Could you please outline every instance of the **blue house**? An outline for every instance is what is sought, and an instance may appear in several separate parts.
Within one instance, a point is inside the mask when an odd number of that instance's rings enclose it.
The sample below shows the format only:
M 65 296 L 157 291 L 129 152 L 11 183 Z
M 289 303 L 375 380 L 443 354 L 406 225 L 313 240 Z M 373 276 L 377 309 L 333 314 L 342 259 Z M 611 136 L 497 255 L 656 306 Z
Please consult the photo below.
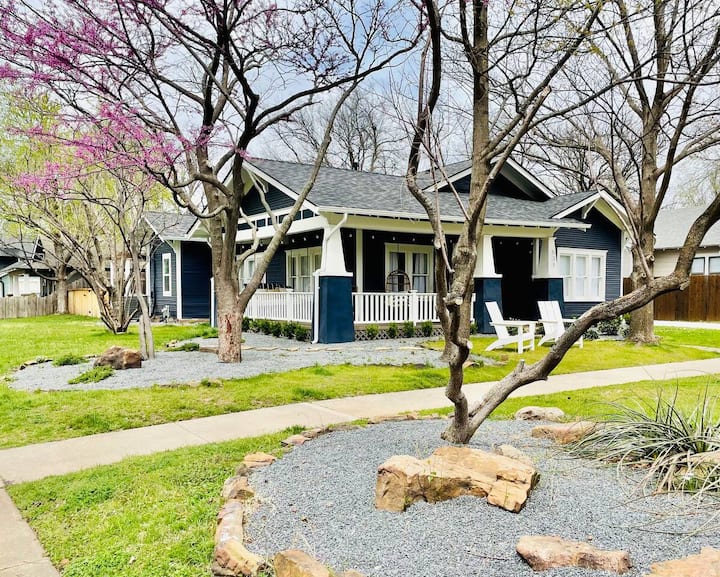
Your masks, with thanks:
M 250 302 L 245 316 L 298 321 L 312 326 L 315 339 L 325 343 L 353 340 L 355 330 L 369 324 L 434 321 L 434 253 L 428 216 L 406 188 L 404 177 L 323 167 L 282 245 L 272 259 L 262 286 Z M 594 190 L 559 196 L 515 162 L 509 161 L 491 188 L 475 273 L 474 317 L 481 332 L 492 332 L 483 302 L 498 301 L 506 318 L 537 319 L 537 300 L 559 300 L 566 316 L 576 316 L 595 304 L 621 295 L 621 266 L 623 239 L 622 208 L 607 194 Z M 211 317 L 209 250 L 201 221 L 184 216 L 166 230 L 151 262 L 154 309 L 167 303 L 177 318 Z M 307 180 L 313 167 L 290 162 L 250 159 L 243 165 L 254 185 L 243 202 L 247 220 L 240 223 L 237 233 L 238 252 L 250 245 L 254 235 L 266 243 L 274 232 L 273 219 L 280 220 L 289 210 Z M 427 172 L 418 176 L 428 192 L 436 192 L 451 251 L 461 230 L 464 217 L 460 203 L 466 204 L 470 178 L 470 162 L 446 166 L 447 180 L 434 185 Z M 262 245 L 259 253 L 246 260 L 240 273 L 241 281 L 249 279 L 262 252 Z

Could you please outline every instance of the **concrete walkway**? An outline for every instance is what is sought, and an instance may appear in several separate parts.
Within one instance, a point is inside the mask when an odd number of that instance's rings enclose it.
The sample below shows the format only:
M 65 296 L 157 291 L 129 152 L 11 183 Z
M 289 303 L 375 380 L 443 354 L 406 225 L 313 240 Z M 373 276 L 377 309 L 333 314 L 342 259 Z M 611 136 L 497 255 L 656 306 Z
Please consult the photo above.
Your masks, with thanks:
M 0 450 L 0 484 L 25 482 L 119 461 L 129 456 L 150 454 L 162 451 L 277 432 L 294 425 L 317 427 L 359 419 L 448 406 L 443 387 L 430 389 L 362 396 L 296 404 L 203 418 L 9 449 Z M 548 380 L 535 382 L 515 392 L 512 396 L 526 396 L 648 380 L 660 380 L 720 373 L 720 358 L 551 376 Z M 59 575 L 46 558 L 32 531 L 24 521 L 4 490 L 0 489 L 0 577 L 55 577 Z M 467 384 L 464 389 L 471 403 L 479 399 L 494 383 Z

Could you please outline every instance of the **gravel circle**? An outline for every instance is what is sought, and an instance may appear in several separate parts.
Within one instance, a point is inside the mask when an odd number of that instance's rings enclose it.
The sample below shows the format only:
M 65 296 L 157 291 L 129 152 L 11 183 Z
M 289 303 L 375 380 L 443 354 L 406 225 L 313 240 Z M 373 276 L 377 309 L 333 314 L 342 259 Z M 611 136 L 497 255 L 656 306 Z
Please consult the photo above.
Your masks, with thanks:
M 631 486 L 618 478 L 614 467 L 602 467 L 590 461 L 572 459 L 549 442 L 529 438 L 530 423 L 517 421 L 495 421 L 483 423 L 470 446 L 487 450 L 500 444 L 510 443 L 532 456 L 542 476 L 525 507 L 518 515 L 488 505 L 484 499 L 465 497 L 437 504 L 416 503 L 403 513 L 379 512 L 373 505 L 377 466 L 393 455 L 404 454 L 424 458 L 444 442 L 438 437 L 447 423 L 443 421 L 388 422 L 359 429 L 328 434 L 296 448 L 273 465 L 253 473 L 251 482 L 261 503 L 246 527 L 252 551 L 271 558 L 277 550 L 300 548 L 336 570 L 355 569 L 370 577 L 528 577 L 538 575 L 515 553 L 515 545 L 521 535 L 557 535 L 570 540 L 587 541 L 600 548 L 627 550 L 635 567 L 625 576 L 638 577 L 647 574 L 651 563 L 699 553 L 701 546 L 720 547 L 719 518 L 715 518 L 712 530 L 693 536 L 672 534 L 692 530 L 712 519 L 710 508 L 697 513 L 693 499 L 676 496 L 634 500 L 622 490 Z M 546 577 L 599 577 L 615 574 L 573 567 L 543 571 Z
M 355 365 L 382 364 L 394 365 L 413 364 L 442 367 L 447 365 L 439 361 L 440 351 L 423 348 L 421 344 L 426 338 L 369 341 L 326 345 L 306 343 L 254 333 L 244 333 L 243 363 L 220 363 L 215 353 L 203 352 L 157 352 L 155 359 L 143 361 L 142 368 L 116 371 L 110 377 L 96 383 L 68 384 L 69 380 L 92 368 L 92 362 L 75 365 L 56 367 L 50 362 L 31 365 L 14 373 L 9 384 L 11 388 L 28 391 L 121 389 L 150 387 L 154 385 L 166 385 L 195 383 L 205 379 L 249 377 L 265 373 L 280 372 L 317 365 L 333 365 L 346 363 Z M 192 339 L 205 347 L 217 347 L 217 339 Z

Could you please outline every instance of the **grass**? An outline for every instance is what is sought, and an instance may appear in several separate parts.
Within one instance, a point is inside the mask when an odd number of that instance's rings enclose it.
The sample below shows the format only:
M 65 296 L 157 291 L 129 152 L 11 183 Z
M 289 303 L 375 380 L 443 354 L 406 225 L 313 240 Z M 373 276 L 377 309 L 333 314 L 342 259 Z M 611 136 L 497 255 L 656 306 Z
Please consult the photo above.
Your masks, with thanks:
M 111 376 L 114 372 L 114 368 L 108 365 L 93 367 L 74 378 L 69 380 L 67 384 L 93 383 L 101 381 Z
M 61 568 L 63 577 L 195 577 L 208 574 L 211 559 L 216 515 L 221 505 L 220 493 L 224 479 L 232 475 L 245 454 L 257 451 L 278 453 L 280 440 L 287 436 L 286 432 L 256 438 L 183 449 L 151 456 L 127 459 L 119 463 L 59 477 L 8 487 L 8 492 L 35 530 L 55 566 Z
M 444 386 L 447 378 L 446 369 L 378 366 L 316 366 L 307 369 L 234 380 L 203 380 L 200 386 L 185 385 L 132 390 L 104 391 L 25 392 L 13 390 L 0 383 L 0 448 L 5 448 L 251 409 L 303 401 Z M 72 353 L 78 355 L 100 353 L 112 344 L 137 346 L 135 327 L 127 335 L 112 335 L 96 320 L 85 317 L 53 316 L 0 321 L 0 371 L 6 371 L 38 355 L 54 358 Z M 693 333 L 692 338 L 681 344 L 681 334 L 672 336 L 676 341 L 653 346 L 638 346 L 615 341 L 588 341 L 583 349 L 573 348 L 555 372 L 562 373 L 713 357 L 713 353 L 681 345 L 710 342 L 710 332 L 717 340 L 718 332 L 706 330 Z M 531 362 L 541 357 L 544 350 L 528 351 L 520 355 L 509 349 L 489 354 L 498 364 L 469 368 L 466 373 L 466 382 L 497 381 L 514 368 L 520 357 Z M 158 325 L 153 328 L 158 351 L 168 342 L 200 335 L 209 330 L 207 325 L 184 326 Z M 476 337 L 474 351 L 482 351 L 492 339 Z
M 145 457 L 130 458 L 119 463 L 72 474 L 8 487 L 10 495 L 38 535 L 54 564 L 62 568 L 64 577 L 194 577 L 207 574 L 212 552 L 215 517 L 220 506 L 220 492 L 224 479 L 231 475 L 244 454 L 255 451 L 278 452 L 278 442 L 289 432 L 275 435 L 183 449 Z M 584 416 L 607 413 L 607 406 L 597 401 L 636 398 L 652 398 L 658 390 L 678 390 L 678 402 L 692 404 L 707 387 L 718 384 L 717 378 L 698 377 L 664 382 L 648 382 L 591 389 L 568 393 L 508 400 L 495 417 L 505 417 L 524 404 L 558 405 L 570 412 L 576 409 Z

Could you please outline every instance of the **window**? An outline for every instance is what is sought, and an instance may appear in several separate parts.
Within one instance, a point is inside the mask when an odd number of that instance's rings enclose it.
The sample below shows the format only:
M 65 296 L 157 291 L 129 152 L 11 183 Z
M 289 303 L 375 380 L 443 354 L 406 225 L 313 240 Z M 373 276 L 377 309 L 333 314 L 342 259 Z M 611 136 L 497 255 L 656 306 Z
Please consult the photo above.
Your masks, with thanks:
M 705 257 L 697 257 L 693 259 L 691 267 L 691 274 L 701 274 L 699 275 L 705 274 Z
M 172 296 L 172 266 L 171 261 L 172 255 L 169 253 L 163 253 L 162 256 L 162 290 L 163 296 Z
M 560 248 L 558 252 L 558 263 L 560 275 L 563 279 L 564 297 L 565 301 L 586 301 L 599 302 L 604 300 L 605 294 L 605 283 L 606 251 L 569 249 Z
M 709 257 L 709 266 L 708 270 L 709 274 L 715 274 L 720 273 L 720 256 Z
M 239 279 L 241 288 L 245 287 L 251 279 L 256 269 L 257 262 L 262 258 L 262 254 L 255 254 L 250 256 L 244 261 L 240 271 Z M 266 283 L 266 273 L 261 280 L 262 284 Z
M 286 252 L 287 263 L 287 285 L 297 292 L 312 292 L 314 287 L 313 280 L 314 282 L 313 273 L 320 268 L 321 262 L 321 247 L 311 247 L 311 248 L 291 250 Z
M 432 247 L 386 243 L 386 273 L 388 277 L 387 290 L 391 292 L 404 292 L 412 290 L 422 293 L 432 292 Z M 396 271 L 400 271 L 405 274 L 389 275 Z

